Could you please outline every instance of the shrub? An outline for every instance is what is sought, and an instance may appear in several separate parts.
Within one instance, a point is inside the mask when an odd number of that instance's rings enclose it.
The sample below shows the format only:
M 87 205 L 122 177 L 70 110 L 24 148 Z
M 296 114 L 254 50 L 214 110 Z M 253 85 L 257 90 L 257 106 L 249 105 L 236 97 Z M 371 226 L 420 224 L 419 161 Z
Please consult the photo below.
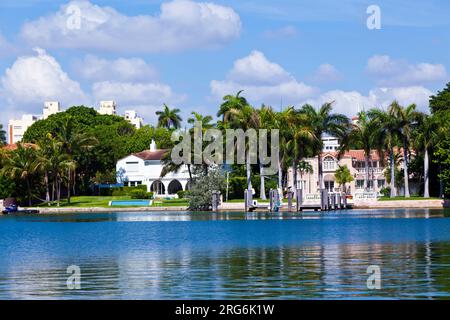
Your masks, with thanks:
M 144 190 L 140 189 L 135 189 L 130 192 L 131 199 L 149 199 L 149 197 L 148 193 Z
M 183 199 L 185 196 L 185 191 L 181 190 L 177 192 L 178 197 L 179 199 Z
M 390 195 L 390 187 L 384 187 L 386 188 L 382 188 L 380 191 L 381 194 L 385 197 L 389 197 Z
M 190 191 L 186 194 L 188 199 L 189 205 L 189 210 L 196 211 L 206 211 L 211 210 L 212 204 L 212 191 L 216 190 L 224 193 L 226 186 L 225 178 L 219 170 L 211 170 L 207 176 L 201 176 L 195 179 L 191 187 Z

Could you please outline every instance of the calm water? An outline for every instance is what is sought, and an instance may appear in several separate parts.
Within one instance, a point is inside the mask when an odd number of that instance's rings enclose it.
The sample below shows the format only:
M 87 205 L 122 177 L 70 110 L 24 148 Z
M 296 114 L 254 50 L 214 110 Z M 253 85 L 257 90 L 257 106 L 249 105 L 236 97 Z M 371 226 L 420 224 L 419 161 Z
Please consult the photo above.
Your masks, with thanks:
M 390 298 L 411 299 L 450 298 L 450 211 L 410 210 L 360 211 L 355 210 L 350 212 L 318 214 L 273 216 L 265 214 L 223 213 L 134 213 L 80 214 L 40 216 L 0 216 L 0 299 L 259 299 L 267 298 L 284 299 L 353 299 Z M 369 265 L 378 265 L 381 269 L 381 290 L 368 290 L 366 283 L 368 276 L 366 272 Z M 66 285 L 67 269 L 72 264 L 81 268 L 81 290 L 69 290 Z

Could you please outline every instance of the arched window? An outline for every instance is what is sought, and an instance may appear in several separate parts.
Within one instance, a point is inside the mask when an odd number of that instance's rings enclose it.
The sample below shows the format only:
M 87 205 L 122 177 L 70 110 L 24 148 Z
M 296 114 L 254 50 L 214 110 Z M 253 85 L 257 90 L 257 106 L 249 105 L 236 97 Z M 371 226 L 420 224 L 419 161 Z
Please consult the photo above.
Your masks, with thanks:
M 169 185 L 168 188 L 168 193 L 171 195 L 177 194 L 178 191 L 182 191 L 183 189 L 181 183 L 177 180 L 172 180 Z
M 160 195 L 164 195 L 165 193 L 165 189 L 164 184 L 159 180 L 157 180 L 153 182 L 151 186 L 151 191 L 155 193 L 153 194 Z
M 326 170 L 335 170 L 336 168 L 336 161 L 333 157 L 329 156 L 328 156 L 324 158 L 323 163 L 323 169 Z

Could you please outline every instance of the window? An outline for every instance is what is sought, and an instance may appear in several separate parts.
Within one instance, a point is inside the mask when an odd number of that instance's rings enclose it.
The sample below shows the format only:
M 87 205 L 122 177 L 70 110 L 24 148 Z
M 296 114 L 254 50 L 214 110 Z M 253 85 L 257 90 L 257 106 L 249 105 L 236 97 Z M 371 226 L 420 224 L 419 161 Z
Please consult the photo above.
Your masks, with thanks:
M 386 183 L 385 179 L 379 179 L 378 181 L 377 179 L 378 188 L 380 188 L 380 189 L 385 187 Z
M 364 187 L 364 180 L 356 180 L 356 188 L 359 189 L 363 189 Z
M 127 171 L 130 172 L 138 172 L 139 170 L 139 162 L 126 162 Z
M 323 162 L 323 166 L 324 170 L 335 170 L 336 166 L 336 162 L 335 162 L 334 158 L 330 157 L 326 157 Z
M 327 192 L 333 192 L 334 190 L 334 181 L 325 181 L 325 189 L 329 191 Z

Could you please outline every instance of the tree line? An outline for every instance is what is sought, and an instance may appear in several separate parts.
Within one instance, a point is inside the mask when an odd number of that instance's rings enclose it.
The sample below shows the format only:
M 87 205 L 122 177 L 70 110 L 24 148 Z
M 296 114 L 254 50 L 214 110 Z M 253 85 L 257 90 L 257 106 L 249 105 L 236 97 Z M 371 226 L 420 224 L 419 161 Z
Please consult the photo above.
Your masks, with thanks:
M 246 188 L 253 189 L 257 175 L 260 198 L 266 199 L 266 183 L 285 189 L 289 168 L 297 168 L 293 172 L 294 185 L 297 185 L 298 173 L 302 175 L 313 170 L 305 159 L 317 156 L 319 188 L 324 188 L 322 149 L 324 133 L 340 139 L 339 157 L 352 148 L 364 150 L 366 168 L 370 168 L 374 149 L 388 168 L 387 177 L 391 197 L 396 197 L 399 185 L 403 186 L 406 198 L 410 196 L 409 185 L 410 177 L 423 182 L 423 196 L 450 194 L 450 82 L 447 87 L 430 98 L 430 113 L 419 112 L 415 105 L 402 106 L 394 100 L 387 108 L 375 108 L 359 112 L 358 121 L 353 122 L 346 116 L 333 111 L 333 101 L 318 107 L 306 104 L 298 108 L 290 106 L 278 112 L 270 106 L 253 107 L 241 92 L 225 96 L 217 112 L 217 121 L 211 116 L 193 112 L 186 122 L 193 127 L 194 122 L 201 122 L 204 130 L 215 128 L 220 130 L 233 129 L 280 129 L 280 152 L 277 159 L 278 175 L 265 177 L 263 164 L 252 165 L 248 162 L 244 165 L 233 165 L 230 169 L 232 177 L 245 177 Z M 163 159 L 164 167 L 162 175 L 179 170 L 181 166 L 173 164 L 169 156 L 173 144 L 171 137 L 173 131 L 182 128 L 181 110 L 164 105 L 162 110 L 156 112 L 158 119 L 157 126 L 147 126 L 137 129 L 122 117 L 98 114 L 94 109 L 82 106 L 77 106 L 34 123 L 26 132 L 23 140 L 15 150 L 0 149 L 0 198 L 15 196 L 30 204 L 34 202 L 60 203 L 62 195 L 70 202 L 71 196 L 92 194 L 92 185 L 98 183 L 115 183 L 115 163 L 126 155 L 147 149 L 154 138 L 159 148 L 169 150 Z M 191 179 L 208 174 L 211 163 L 200 165 L 187 165 Z M 370 188 L 370 171 L 365 170 L 364 188 Z M 4 131 L 0 126 L 0 144 L 6 144 Z M 348 174 L 337 171 L 341 181 Z M 193 128 L 185 129 L 193 134 Z M 437 191 L 431 186 L 440 186 Z

